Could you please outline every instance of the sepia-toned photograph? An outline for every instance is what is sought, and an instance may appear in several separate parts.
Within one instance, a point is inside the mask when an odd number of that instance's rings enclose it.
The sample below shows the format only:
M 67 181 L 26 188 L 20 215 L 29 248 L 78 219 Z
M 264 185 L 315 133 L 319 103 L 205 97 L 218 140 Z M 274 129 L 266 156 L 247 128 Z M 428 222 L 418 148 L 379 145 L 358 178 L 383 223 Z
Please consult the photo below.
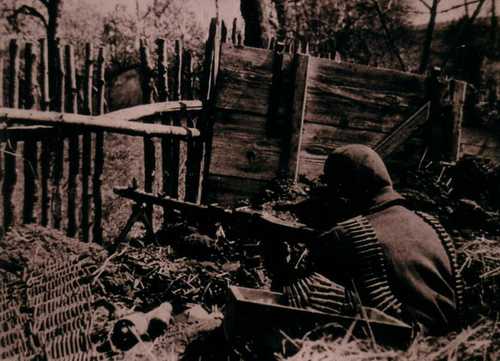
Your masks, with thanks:
M 500 51 L 499 0 L 0 0 L 0 361 L 495 361 L 500 359 Z

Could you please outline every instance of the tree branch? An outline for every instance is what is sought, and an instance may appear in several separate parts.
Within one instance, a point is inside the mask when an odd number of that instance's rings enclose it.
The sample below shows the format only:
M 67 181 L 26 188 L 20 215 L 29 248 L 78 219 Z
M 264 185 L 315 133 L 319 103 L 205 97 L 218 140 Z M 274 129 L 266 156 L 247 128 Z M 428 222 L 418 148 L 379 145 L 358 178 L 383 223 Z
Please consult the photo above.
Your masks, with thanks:
M 398 48 L 395 44 L 392 34 L 387 25 L 386 20 L 379 3 L 378 0 L 372 0 L 379 18 L 381 24 L 386 36 L 386 40 L 390 51 L 394 54 L 398 61 L 400 65 L 402 71 L 406 71 L 406 65 L 401 57 L 400 52 Z
M 453 51 L 457 48 L 461 41 L 462 37 L 467 30 L 472 26 L 475 20 L 478 16 L 480 12 L 482 7 L 486 1 L 487 0 L 479 0 L 476 8 L 474 12 L 470 18 L 468 18 L 466 22 L 462 23 L 461 27 L 456 37 L 456 39 L 453 45 L 448 52 L 445 57 L 443 62 L 443 66 L 444 68 L 447 64 L 450 58 Z
M 474 3 L 478 3 L 482 0 L 473 0 L 475 1 L 466 2 L 463 4 L 456 5 L 443 10 L 439 11 L 440 14 L 449 12 L 463 7 L 467 7 L 469 5 L 476 4 Z
M 17 21 L 17 17 L 22 14 L 25 15 L 31 16 L 39 19 L 43 24 L 46 29 L 48 27 L 48 23 L 44 16 L 43 16 L 39 11 L 32 7 L 27 5 L 22 5 L 22 6 L 18 8 L 10 15 L 8 17 L 9 22 L 15 22 Z
M 420 3 L 424 5 L 427 9 L 431 10 L 431 7 L 426 1 L 422 0 L 418 0 Z

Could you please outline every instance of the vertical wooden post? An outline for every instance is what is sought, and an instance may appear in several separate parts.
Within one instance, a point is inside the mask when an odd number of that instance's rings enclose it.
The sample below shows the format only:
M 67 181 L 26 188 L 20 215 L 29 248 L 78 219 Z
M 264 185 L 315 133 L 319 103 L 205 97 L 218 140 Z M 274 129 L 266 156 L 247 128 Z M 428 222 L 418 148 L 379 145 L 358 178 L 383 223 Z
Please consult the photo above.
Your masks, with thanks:
M 184 51 L 183 57 L 182 84 L 182 89 L 183 99 L 192 100 L 193 98 L 193 69 L 191 52 L 188 51 Z
M 186 146 L 186 166 L 185 189 L 185 201 L 196 202 L 197 200 L 198 187 L 199 177 L 199 166 L 200 160 L 196 153 L 199 153 L 199 141 L 188 140 Z M 192 74 L 193 73 L 191 52 L 185 50 L 183 64 L 184 68 L 183 75 L 183 94 L 186 99 L 193 99 L 193 93 Z M 194 119 L 187 114 L 187 127 L 195 127 Z
M 174 100 L 179 100 L 183 98 L 182 89 L 182 80 L 183 58 L 183 44 L 178 38 L 175 42 L 174 75 L 174 81 L 173 94 Z
M 82 189 L 81 234 L 80 238 L 84 241 L 89 241 L 89 208 L 90 204 L 89 191 L 89 181 L 91 169 L 91 149 L 92 141 L 90 132 L 84 132 L 82 143 Z M 92 92 L 93 88 L 93 45 L 87 42 L 85 49 L 85 62 L 83 86 L 83 113 L 89 115 L 93 114 Z
M 15 207 L 12 201 L 12 196 L 15 186 L 17 178 L 16 173 L 16 160 L 17 142 L 7 139 L 7 143 L 5 148 L 4 167 L 5 176 L 2 189 L 3 197 L 4 218 L 3 221 L 5 231 L 7 231 L 15 221 Z M 19 108 L 19 50 L 16 38 L 12 39 L 9 44 L 9 80 L 10 80 L 8 88 L 9 100 L 9 107 L 14 108 Z
M 442 86 L 439 80 L 442 71 L 438 68 L 434 68 L 426 79 L 426 97 L 431 101 L 430 114 L 430 120 L 426 137 L 429 144 L 430 156 L 434 160 L 442 158 L 443 144 L 442 140 L 443 132 L 443 127 L 441 114 L 442 110 L 441 104 L 442 92 Z
M 275 45 L 273 56 L 271 89 L 269 95 L 269 103 L 266 124 L 266 132 L 269 137 L 273 137 L 281 135 L 281 130 L 278 124 L 278 112 L 281 95 L 281 91 L 283 88 L 283 53 L 286 44 L 280 42 Z
M 224 20 L 222 20 L 221 23 L 221 43 L 225 43 L 227 42 L 228 30 Z
M 290 107 L 288 110 L 289 116 L 286 116 L 289 120 L 283 140 L 283 146 L 280 161 L 282 174 L 296 182 L 299 174 L 300 152 L 302 137 L 302 132 L 304 120 L 304 115 L 306 102 L 309 59 L 309 55 L 295 54 L 292 63 L 293 87 L 291 96 Z
M 37 187 L 37 181 L 36 183 L 38 165 L 37 158 L 37 144 L 36 140 L 28 139 L 24 141 L 23 151 L 24 167 L 24 194 L 23 217 L 23 222 L 27 224 L 34 222 L 34 205 L 36 201 Z M 35 85 L 34 83 L 36 78 L 35 67 L 35 55 L 33 51 L 33 45 L 30 43 L 26 43 L 24 57 L 24 72 L 25 76 L 24 80 L 23 99 L 25 109 L 31 109 L 35 103 Z
M 462 81 L 453 80 L 451 84 L 452 88 L 452 117 L 450 146 L 449 157 L 448 161 L 455 161 L 459 160 L 461 153 L 461 136 L 462 132 L 463 112 L 463 108 L 465 103 L 467 90 L 467 83 Z
M 166 43 L 165 39 L 156 39 L 156 45 L 157 61 L 156 68 L 157 70 L 156 85 L 158 92 L 159 101 L 164 101 L 168 100 L 168 95 L 169 91 L 168 84 L 168 57 Z
M 206 44 L 205 55 L 204 72 L 201 86 L 202 92 L 202 100 L 204 104 L 204 109 L 203 118 L 199 127 L 202 133 L 202 140 L 203 144 L 200 145 L 199 155 L 199 165 L 203 172 L 198 172 L 199 176 L 197 201 L 200 202 L 203 197 L 203 190 L 207 180 L 210 166 L 210 162 L 213 137 L 213 98 L 215 87 L 215 83 L 218 75 L 221 49 L 220 34 L 220 27 L 217 19 L 213 18 L 211 22 L 208 40 Z
M 94 207 L 93 241 L 96 243 L 102 243 L 102 195 L 101 191 L 104 162 L 104 135 L 102 131 L 97 131 L 95 137 L 95 155 L 94 166 L 93 185 Z M 100 47 L 98 51 L 96 70 L 97 77 L 96 80 L 96 114 L 99 115 L 104 113 L 104 103 L 105 71 L 105 55 L 104 48 Z
M 41 210 L 40 221 L 43 226 L 47 226 L 48 224 L 49 205 L 50 199 L 49 192 L 50 162 L 51 154 L 50 140 L 45 139 L 42 141 L 41 158 Z M 40 109 L 43 111 L 48 110 L 50 102 L 49 93 L 49 85 L 48 48 L 46 39 L 39 39 L 40 55 L 40 67 L 39 71 L 40 75 L 39 79 L 40 89 Z
M 197 193 L 198 189 L 197 185 L 199 176 L 199 167 L 192 162 L 200 163 L 196 156 L 192 156 L 193 152 L 197 152 L 198 141 L 187 140 L 186 145 L 186 168 L 185 185 L 184 189 L 185 199 L 193 202 L 197 202 Z M 194 99 L 193 86 L 193 69 L 192 56 L 190 51 L 184 51 L 183 69 L 183 90 L 184 98 L 189 100 Z M 186 125 L 189 127 L 196 127 L 196 123 L 194 118 L 186 112 Z
M 232 44 L 235 45 L 237 44 L 237 40 L 238 22 L 236 16 L 233 20 L 232 26 L 231 37 Z
M 54 228 L 61 229 L 62 211 L 61 182 L 63 177 L 64 149 L 64 138 L 59 135 L 55 138 L 54 151 L 54 158 L 52 178 L 52 197 L 51 204 L 52 224 Z M 64 77 L 63 54 L 62 47 L 58 43 L 56 55 L 56 59 L 52 59 L 56 62 L 55 68 L 57 73 L 50 75 L 55 77 L 54 82 L 54 97 L 51 101 L 50 106 L 50 110 L 60 112 L 64 103 Z
M 240 48 L 243 47 L 243 38 L 242 31 L 240 30 L 238 30 L 237 35 L 237 41 L 236 46 Z
M 155 147 L 152 139 L 148 137 L 144 137 L 143 144 L 144 142 L 144 190 L 149 193 L 153 192 L 156 163 L 155 151 Z M 150 63 L 149 49 L 148 49 L 144 39 L 141 39 L 140 46 L 140 56 L 142 71 L 142 83 L 143 103 L 147 104 L 152 102 L 152 90 L 150 85 L 151 73 L 152 73 Z M 145 215 L 148 221 L 152 223 L 152 206 L 148 205 L 146 208 Z
M 157 62 L 156 67 L 157 71 L 156 75 L 156 85 L 158 92 L 159 101 L 165 101 L 169 99 L 168 72 L 168 56 L 166 42 L 164 39 L 157 39 L 156 43 L 157 47 L 156 48 Z M 162 179 L 162 191 L 164 194 L 168 194 L 168 188 L 170 173 L 170 160 L 172 145 L 172 138 L 162 137 L 161 142 L 161 157 Z M 161 120 L 163 124 L 168 124 L 170 123 L 168 115 L 163 115 Z M 168 213 L 165 208 L 163 211 L 164 225 L 168 220 Z
M 77 179 L 79 171 L 79 140 L 78 135 L 72 134 L 69 138 L 69 147 L 68 151 L 69 161 L 68 189 L 67 208 L 68 223 L 66 233 L 69 237 L 73 237 L 76 235 L 77 227 L 76 205 L 77 183 Z M 70 45 L 65 45 L 65 73 L 66 77 L 65 84 L 66 101 L 65 108 L 66 112 L 71 113 L 77 113 L 77 99 L 76 72 L 74 58 L 74 48 Z
M 172 139 L 172 145 L 169 160 L 170 164 L 169 168 L 168 189 L 167 195 L 176 198 L 179 196 L 179 180 L 180 158 L 180 141 L 177 139 Z M 173 89 L 173 100 L 181 100 L 183 96 L 182 91 L 182 80 L 183 58 L 183 49 L 181 40 L 176 40 L 175 43 L 174 64 L 173 69 L 174 74 Z M 179 126 L 181 125 L 179 114 L 172 115 L 172 124 Z

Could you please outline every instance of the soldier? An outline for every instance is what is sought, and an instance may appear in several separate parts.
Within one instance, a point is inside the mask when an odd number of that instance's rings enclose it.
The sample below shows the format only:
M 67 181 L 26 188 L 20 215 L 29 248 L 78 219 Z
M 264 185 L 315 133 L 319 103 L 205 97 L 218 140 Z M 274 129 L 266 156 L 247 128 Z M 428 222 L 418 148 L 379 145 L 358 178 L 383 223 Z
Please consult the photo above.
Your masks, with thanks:
M 458 325 L 462 286 L 457 270 L 455 249 L 449 236 L 437 220 L 429 215 L 407 209 L 402 196 L 395 191 L 385 164 L 375 151 L 364 145 L 348 145 L 337 149 L 326 159 L 324 174 L 330 199 L 342 199 L 351 217 L 322 234 L 319 238 L 308 245 L 317 271 L 323 275 L 314 274 L 291 283 L 285 290 L 295 306 L 304 306 L 341 313 L 343 306 L 349 303 L 349 296 L 356 294 L 363 305 L 373 307 L 420 327 L 424 332 L 434 334 L 442 333 Z M 332 280 L 329 293 L 324 292 L 328 285 L 328 279 Z M 330 301 L 325 295 L 330 294 Z

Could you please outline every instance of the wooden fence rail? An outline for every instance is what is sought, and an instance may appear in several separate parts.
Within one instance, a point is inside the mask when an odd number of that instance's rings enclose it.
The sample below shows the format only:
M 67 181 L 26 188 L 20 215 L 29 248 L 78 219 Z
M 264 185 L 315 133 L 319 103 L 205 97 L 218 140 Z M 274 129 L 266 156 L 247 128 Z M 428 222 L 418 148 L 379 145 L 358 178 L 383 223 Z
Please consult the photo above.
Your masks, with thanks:
M 32 43 L 21 44 L 15 39 L 11 39 L 7 59 L 0 58 L 0 176 L 2 199 L 0 236 L 14 224 L 38 222 L 43 225 L 64 228 L 68 236 L 77 236 L 83 241 L 103 242 L 103 185 L 108 181 L 102 177 L 106 162 L 105 151 L 106 133 L 111 133 L 142 137 L 149 146 L 144 149 L 145 178 L 142 187 L 149 189 L 158 175 L 164 184 L 179 184 L 179 152 L 175 149 L 182 141 L 191 143 L 202 135 L 194 119 L 199 118 L 203 105 L 201 101 L 193 100 L 193 95 L 200 92 L 195 89 L 192 60 L 189 51 L 185 51 L 181 42 L 176 40 L 171 69 L 168 68 L 167 40 L 159 39 L 156 43 L 155 60 L 149 59 L 149 50 L 143 41 L 139 50 L 143 61 L 143 99 L 145 104 L 107 113 L 108 93 L 106 89 L 107 68 L 105 48 L 94 49 L 93 44 L 86 44 L 82 70 L 75 67 L 75 49 L 69 44 L 59 46 L 54 66 L 49 66 L 46 40 L 42 39 L 35 47 Z M 155 143 L 162 141 L 162 162 L 161 173 L 154 170 L 156 162 Z M 197 199 L 199 188 L 186 187 L 186 199 Z M 184 182 L 191 184 L 202 175 L 189 173 Z M 53 67 L 55 74 L 48 73 Z

